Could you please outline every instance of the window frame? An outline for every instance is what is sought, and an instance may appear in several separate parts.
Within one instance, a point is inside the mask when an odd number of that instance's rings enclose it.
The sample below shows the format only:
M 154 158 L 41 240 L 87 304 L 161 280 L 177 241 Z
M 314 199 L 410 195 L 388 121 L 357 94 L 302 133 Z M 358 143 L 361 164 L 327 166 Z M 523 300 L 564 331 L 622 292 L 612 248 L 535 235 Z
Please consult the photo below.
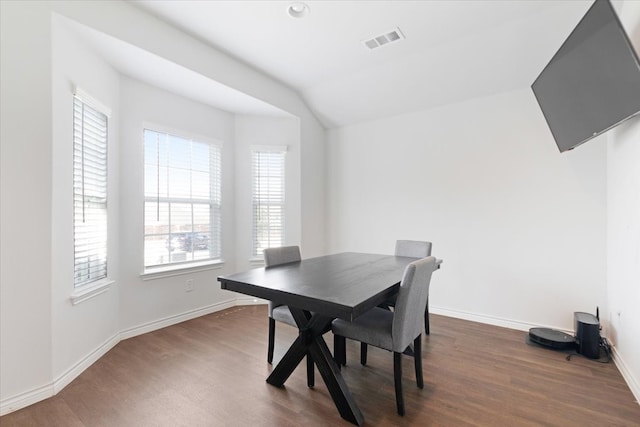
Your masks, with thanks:
M 258 224 L 257 211 L 259 207 L 264 205 L 271 206 L 281 206 L 280 228 L 279 232 L 280 236 L 280 241 L 272 243 L 269 235 L 267 247 L 285 246 L 286 238 L 286 210 L 287 206 L 286 189 L 287 189 L 286 176 L 287 155 L 288 147 L 283 145 L 251 145 L 250 150 L 251 195 L 251 260 L 262 259 L 263 255 L 258 249 L 263 249 L 258 240 Z M 256 185 L 258 178 L 256 175 L 257 168 L 255 155 L 261 153 L 279 154 L 282 155 L 281 166 L 279 170 L 281 191 L 279 192 L 280 200 L 270 200 L 267 194 L 261 198 Z M 266 198 L 266 204 L 260 201 Z M 272 235 L 269 229 L 267 234 Z
M 222 264 L 222 217 L 223 213 L 222 190 L 222 168 L 223 142 L 213 138 L 171 128 L 153 123 L 143 123 L 142 130 L 142 161 L 143 165 L 142 196 L 143 211 L 142 226 L 142 271 L 141 275 L 144 280 L 175 275 L 187 271 L 207 269 Z M 145 142 L 145 136 L 147 131 L 170 137 L 189 141 L 191 143 L 200 143 L 209 145 L 209 195 L 208 199 L 197 199 L 193 197 L 180 197 L 160 196 L 158 192 L 155 196 L 148 196 L 146 187 L 147 165 Z M 210 236 L 208 243 L 210 254 L 208 258 L 172 261 L 169 248 L 169 262 L 147 265 L 147 237 L 154 235 L 167 235 L 170 242 L 171 234 L 178 234 L 178 232 L 171 233 L 171 222 L 167 223 L 170 230 L 166 233 L 147 233 L 147 203 L 165 203 L 192 204 L 192 213 L 194 205 L 205 205 L 209 207 L 209 220 L 208 224 Z M 183 233 L 197 233 L 192 229 L 195 223 L 191 222 L 192 231 Z M 188 171 L 193 172 L 192 163 Z M 193 257 L 193 246 L 191 252 Z
M 73 123 L 72 127 L 73 153 L 73 182 L 72 186 L 73 200 L 73 288 L 72 299 L 73 305 L 87 298 L 81 298 L 87 294 L 95 294 L 97 290 L 105 289 L 113 282 L 109 280 L 109 254 L 108 250 L 109 240 L 108 234 L 109 224 L 109 122 L 111 110 L 81 89 L 76 87 L 73 94 Z M 80 244 L 82 233 L 90 233 L 90 243 Z M 81 252 L 91 252 L 86 256 L 88 260 L 81 262 L 77 261 Z M 97 265 L 100 273 L 92 278 L 91 266 Z M 87 211 L 98 215 L 98 220 L 93 220 L 94 214 L 87 220 Z M 92 151 L 91 162 L 87 161 L 89 157 L 86 152 Z M 92 263 L 90 259 L 92 255 L 99 259 Z M 81 212 L 76 211 L 79 198 Z M 100 244 L 94 249 L 96 238 Z M 79 225 L 79 219 L 87 226 Z M 86 169 L 85 164 L 94 164 Z M 82 116 L 78 117 L 78 106 Z M 76 134 L 79 126 L 81 135 Z M 85 273 L 78 272 L 85 269 Z

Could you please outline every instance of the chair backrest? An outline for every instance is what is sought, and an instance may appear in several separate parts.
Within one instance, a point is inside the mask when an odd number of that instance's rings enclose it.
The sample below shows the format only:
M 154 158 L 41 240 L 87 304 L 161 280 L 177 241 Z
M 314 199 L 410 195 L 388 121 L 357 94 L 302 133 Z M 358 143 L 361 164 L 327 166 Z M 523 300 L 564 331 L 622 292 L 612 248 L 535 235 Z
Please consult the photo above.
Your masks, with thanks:
M 301 254 L 298 246 L 288 246 L 284 247 L 267 248 L 263 252 L 266 267 L 271 267 L 284 264 L 301 261 Z M 269 315 L 271 318 L 273 309 L 281 304 L 273 301 L 269 301 L 268 305 Z
M 432 246 L 431 242 L 424 241 L 402 240 L 396 240 L 395 255 L 400 256 L 418 258 L 425 258 L 431 255 Z
M 392 341 L 393 351 L 403 352 L 424 329 L 424 314 L 429 292 L 429 287 L 432 274 L 436 267 L 436 258 L 431 256 L 412 262 L 406 268 L 401 283 L 394 311 L 394 316 L 392 330 Z
M 301 257 L 300 250 L 298 246 L 286 246 L 284 247 L 268 248 L 263 251 L 265 263 L 266 267 L 274 266 L 288 263 L 301 261 Z

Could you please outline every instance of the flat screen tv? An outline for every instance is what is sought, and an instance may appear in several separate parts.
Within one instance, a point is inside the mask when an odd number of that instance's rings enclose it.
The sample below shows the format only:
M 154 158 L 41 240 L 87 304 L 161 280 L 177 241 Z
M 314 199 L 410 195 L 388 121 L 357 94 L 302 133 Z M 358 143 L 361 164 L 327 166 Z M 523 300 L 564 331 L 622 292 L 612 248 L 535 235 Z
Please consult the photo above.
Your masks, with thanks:
M 532 89 L 555 140 L 560 152 L 570 150 L 630 118 L 640 112 L 640 61 L 609 0 L 596 0 L 532 85 Z

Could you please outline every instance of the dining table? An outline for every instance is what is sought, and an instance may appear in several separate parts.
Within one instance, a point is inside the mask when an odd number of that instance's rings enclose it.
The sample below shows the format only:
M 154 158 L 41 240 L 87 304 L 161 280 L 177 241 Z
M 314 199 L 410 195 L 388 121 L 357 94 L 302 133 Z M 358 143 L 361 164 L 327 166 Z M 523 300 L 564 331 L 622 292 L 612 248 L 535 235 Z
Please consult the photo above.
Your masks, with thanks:
M 277 365 L 273 369 L 266 381 L 273 386 L 282 387 L 289 377 L 305 356 L 309 356 L 317 368 L 342 418 L 354 424 L 362 425 L 364 421 L 363 415 L 346 384 L 323 337 L 331 328 L 331 322 L 337 318 L 352 321 L 367 311 L 379 305 L 397 293 L 405 269 L 415 258 L 390 255 L 348 252 L 305 259 L 290 263 L 250 270 L 218 277 L 222 289 L 228 290 L 280 303 L 288 306 L 299 330 L 299 334 Z

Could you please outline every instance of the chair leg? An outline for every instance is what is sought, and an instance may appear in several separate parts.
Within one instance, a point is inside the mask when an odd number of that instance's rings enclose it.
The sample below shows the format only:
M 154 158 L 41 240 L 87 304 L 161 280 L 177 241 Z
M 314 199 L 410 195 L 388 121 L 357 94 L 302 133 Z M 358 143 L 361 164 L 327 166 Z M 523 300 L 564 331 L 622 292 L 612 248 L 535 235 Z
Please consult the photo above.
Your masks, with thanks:
M 334 360 L 336 364 L 337 364 L 339 368 L 343 365 L 346 365 L 346 338 L 338 335 L 334 335 Z
M 275 327 L 275 319 L 269 317 L 269 325 L 268 348 L 268 359 L 267 359 L 269 364 L 272 364 L 273 357 L 274 351 Z
M 429 315 L 429 305 L 428 296 L 425 310 L 425 334 L 428 335 L 430 334 Z
M 360 360 L 361 365 L 365 366 L 367 362 L 367 353 L 368 347 L 366 343 L 361 343 L 361 362 Z
M 422 389 L 424 388 L 422 366 L 422 343 L 421 334 L 414 341 L 414 362 L 415 366 L 416 380 L 418 388 Z
M 309 389 L 314 387 L 314 364 L 310 354 L 307 354 L 307 379 Z
M 405 413 L 404 406 L 402 387 L 402 353 L 394 352 L 394 378 L 395 390 L 397 406 L 397 411 L 399 415 L 404 416 Z

